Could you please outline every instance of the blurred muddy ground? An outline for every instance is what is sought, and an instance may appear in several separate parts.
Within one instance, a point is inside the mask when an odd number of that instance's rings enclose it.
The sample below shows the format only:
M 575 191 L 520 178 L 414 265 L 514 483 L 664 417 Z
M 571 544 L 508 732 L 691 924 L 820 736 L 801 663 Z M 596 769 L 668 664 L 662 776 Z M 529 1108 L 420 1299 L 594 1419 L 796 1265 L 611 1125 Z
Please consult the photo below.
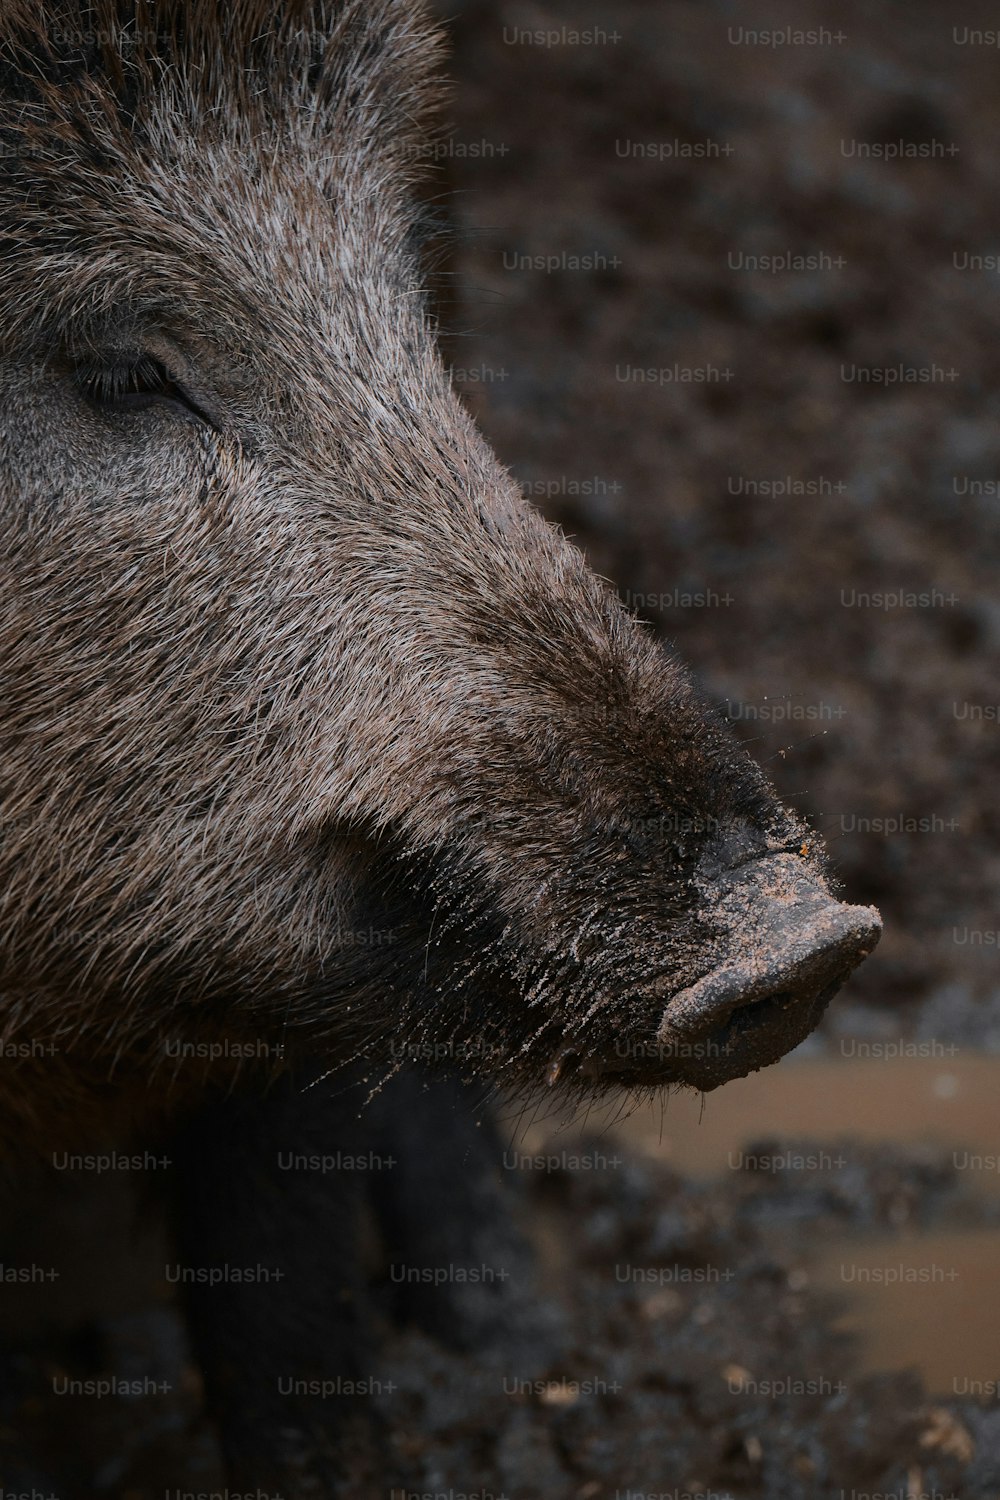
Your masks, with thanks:
M 539 1338 L 531 1319 L 514 1320 L 502 1343 L 465 1357 L 411 1331 L 387 1328 L 384 1352 L 371 1374 L 376 1412 L 386 1425 L 379 1478 L 369 1473 L 347 1492 L 353 1500 L 410 1500 L 424 1495 L 522 1500 L 677 1500 L 682 1495 L 704 1500 L 810 1500 L 814 1496 L 992 1499 L 1000 1492 L 1000 1413 L 995 1370 L 970 1376 L 962 1392 L 930 1391 L 912 1369 L 873 1370 L 859 1360 L 858 1300 L 822 1260 L 841 1270 L 910 1268 L 930 1298 L 968 1274 L 955 1245 L 1000 1237 L 1000 1196 L 978 1192 L 947 1149 L 752 1138 L 714 1182 L 683 1178 L 645 1152 L 624 1149 L 607 1133 L 580 1138 L 562 1134 L 515 1145 L 504 1157 L 512 1205 L 533 1238 L 542 1268 L 537 1323 L 562 1319 L 555 1338 Z M 134 1237 L 127 1268 L 121 1248 L 108 1253 L 103 1275 L 75 1288 L 91 1315 L 57 1330 L 42 1323 L 5 1372 L 14 1385 L 0 1408 L 0 1463 L 6 1492 L 155 1500 L 191 1492 L 225 1494 L 225 1482 L 169 1288 L 163 1284 L 164 1247 L 153 1232 Z M 146 1382 L 137 1397 L 66 1396 L 71 1381 Z M 101 1234 L 79 1218 L 75 1252 L 86 1262 Z M 374 1303 L 385 1306 L 385 1270 L 371 1279 Z M 991 1278 L 971 1282 L 990 1301 Z
M 995 1379 L 928 1393 L 915 1373 L 861 1373 L 865 1302 L 822 1276 L 819 1251 L 927 1270 L 927 1307 L 940 1292 L 919 1235 L 969 1233 L 978 1248 L 1000 1242 L 999 1200 L 958 1169 L 953 1145 L 920 1145 L 919 1105 L 908 1142 L 879 1144 L 878 1106 L 891 1136 L 908 1081 L 847 1068 L 860 1049 L 906 1043 L 933 1061 L 961 1046 L 1000 1051 L 997 973 L 1000 733 L 1000 216 L 997 209 L 1000 51 L 973 38 L 997 24 L 993 7 L 968 0 L 958 17 L 932 0 L 754 5 L 665 0 L 557 3 L 447 0 L 455 43 L 452 145 L 441 147 L 441 200 L 456 232 L 439 284 L 456 380 L 504 461 L 631 602 L 696 668 L 780 786 L 829 838 L 851 899 L 880 904 L 887 926 L 881 949 L 832 1009 L 819 1049 L 844 1062 L 843 1083 L 829 1083 L 829 1129 L 843 1165 L 816 1156 L 816 1119 L 784 1115 L 774 1136 L 765 1078 L 746 1149 L 818 1160 L 789 1170 L 729 1169 L 697 1182 L 630 1146 L 610 1165 L 512 1173 L 568 1338 L 531 1390 L 508 1392 L 509 1351 L 468 1361 L 402 1332 L 390 1339 L 384 1364 L 393 1481 L 411 1490 L 543 1500 L 632 1500 L 633 1495 L 987 1497 L 1000 1495 L 1000 1422 Z M 61 1288 L 52 1323 L 25 1310 L 13 1385 L 0 1415 L 0 1477 L 8 1490 L 43 1482 L 56 1492 L 144 1496 L 223 1483 L 169 1291 L 154 1276 L 165 1255 L 153 1231 L 136 1271 L 105 1253 L 84 1201 L 69 1198 L 47 1227 L 82 1246 L 80 1286 Z M 160 1397 L 70 1404 L 52 1396 L 54 1379 L 159 1373 L 169 1388 Z M 747 34 L 791 27 L 821 32 L 813 42 L 769 45 Z M 969 1146 L 997 1153 L 988 1111 L 970 1130 Z M 893 1356 L 883 1339 L 885 1370 L 914 1358 L 912 1341 Z M 979 1279 L 957 1316 L 974 1329 Z M 938 1254 L 942 1279 L 963 1263 L 954 1250 Z M 16 1459 L 29 1435 L 41 1459 Z M 849 1138 L 863 1114 L 865 1143 Z

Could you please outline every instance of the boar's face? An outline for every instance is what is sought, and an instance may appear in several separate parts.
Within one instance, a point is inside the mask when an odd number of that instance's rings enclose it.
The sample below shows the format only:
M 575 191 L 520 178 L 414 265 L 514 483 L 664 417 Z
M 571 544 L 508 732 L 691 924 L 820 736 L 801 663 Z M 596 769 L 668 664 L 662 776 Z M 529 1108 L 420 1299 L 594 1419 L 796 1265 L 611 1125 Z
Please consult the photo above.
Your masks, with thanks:
M 469 1060 L 509 1083 L 561 1077 L 586 1085 L 683 1081 L 707 1087 L 776 1059 L 812 1027 L 831 992 L 877 940 L 877 915 L 831 898 L 814 836 L 788 812 L 688 681 L 563 537 L 528 507 L 451 392 L 423 305 L 409 188 L 436 41 L 411 3 L 132 3 L 18 0 L 5 21 L 0 69 L 0 396 L 0 880 L 2 1024 L 68 1037 L 81 1058 L 155 1060 L 160 1037 L 279 1036 L 342 1060 L 359 1050 L 385 1065 L 408 1055 Z

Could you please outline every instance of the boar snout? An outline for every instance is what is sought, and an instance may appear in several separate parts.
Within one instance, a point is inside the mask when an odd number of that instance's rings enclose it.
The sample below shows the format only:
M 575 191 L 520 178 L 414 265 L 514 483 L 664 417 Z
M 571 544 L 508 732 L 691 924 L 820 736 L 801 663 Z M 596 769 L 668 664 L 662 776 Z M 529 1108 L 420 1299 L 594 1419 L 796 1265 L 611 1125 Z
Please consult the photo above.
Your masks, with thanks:
M 836 901 L 817 866 L 793 853 L 776 853 L 698 880 L 701 919 L 717 932 L 709 972 L 678 991 L 665 979 L 645 990 L 643 1008 L 658 1000 L 664 1007 L 658 1029 L 648 1042 L 629 1043 L 614 1059 L 592 1053 L 577 1064 L 583 1079 L 635 1086 L 680 1083 L 707 1091 L 778 1061 L 814 1030 L 831 998 L 880 940 L 881 920 L 877 910 Z
M 722 930 L 722 956 L 711 972 L 669 999 L 656 1037 L 667 1058 L 676 1053 L 683 1080 L 706 1090 L 777 1061 L 815 1029 L 825 1007 L 856 966 L 875 948 L 881 932 L 881 920 L 875 908 L 848 905 L 834 899 L 818 871 L 799 856 L 787 853 L 753 860 L 702 885 L 707 913 Z

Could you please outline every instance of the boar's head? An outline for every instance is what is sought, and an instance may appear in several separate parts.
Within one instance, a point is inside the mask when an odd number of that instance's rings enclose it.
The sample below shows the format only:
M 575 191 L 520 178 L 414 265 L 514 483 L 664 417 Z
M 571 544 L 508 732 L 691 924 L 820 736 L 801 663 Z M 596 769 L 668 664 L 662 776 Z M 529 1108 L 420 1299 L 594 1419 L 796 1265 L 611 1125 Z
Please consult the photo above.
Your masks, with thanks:
M 815 834 L 790 813 L 691 682 L 563 536 L 529 507 L 450 389 L 423 296 L 413 184 L 439 42 L 413 0 L 235 0 L 227 7 L 196 0 L 10 0 L 0 27 L 0 397 L 0 908 L 3 1035 L 54 1036 L 92 1071 L 150 1071 L 171 1039 L 265 1038 L 341 1060 L 360 1052 L 379 1062 L 442 1054 L 511 1083 L 562 1077 L 586 1086 L 683 1082 L 707 1088 L 776 1059 L 811 1030 L 830 995 L 878 939 L 878 914 L 834 899 Z

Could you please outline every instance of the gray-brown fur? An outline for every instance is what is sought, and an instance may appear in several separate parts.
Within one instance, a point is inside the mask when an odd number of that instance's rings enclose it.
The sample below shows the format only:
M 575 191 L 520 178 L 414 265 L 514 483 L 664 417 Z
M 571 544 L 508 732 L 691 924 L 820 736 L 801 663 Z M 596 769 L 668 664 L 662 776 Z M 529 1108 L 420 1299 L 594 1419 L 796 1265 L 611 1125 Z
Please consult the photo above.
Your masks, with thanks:
M 204 1080 L 196 1065 L 172 1066 L 163 1043 L 238 1038 L 321 1048 L 334 1064 L 360 1049 L 383 1063 L 387 1039 L 487 1050 L 508 1078 L 537 1081 L 561 1047 L 586 1055 L 653 1034 L 664 997 L 712 967 L 712 926 L 693 898 L 692 873 L 708 842 L 732 834 L 754 851 L 798 848 L 808 836 L 693 693 L 688 681 L 563 538 L 525 503 L 448 386 L 421 291 L 411 187 L 433 101 L 440 42 L 417 4 L 387 0 L 49 4 L 18 0 L 3 19 L 0 209 L 3 434 L 0 438 L 0 760 L 3 1040 L 46 1053 L 21 1067 L 22 1086 L 0 1097 L 1 1135 L 152 1106 L 169 1112 Z M 95 410 L 79 386 L 132 349 L 152 352 L 193 394 L 212 426 L 163 407 L 121 414 Z M 336 938 L 374 923 L 385 940 L 362 953 Z

